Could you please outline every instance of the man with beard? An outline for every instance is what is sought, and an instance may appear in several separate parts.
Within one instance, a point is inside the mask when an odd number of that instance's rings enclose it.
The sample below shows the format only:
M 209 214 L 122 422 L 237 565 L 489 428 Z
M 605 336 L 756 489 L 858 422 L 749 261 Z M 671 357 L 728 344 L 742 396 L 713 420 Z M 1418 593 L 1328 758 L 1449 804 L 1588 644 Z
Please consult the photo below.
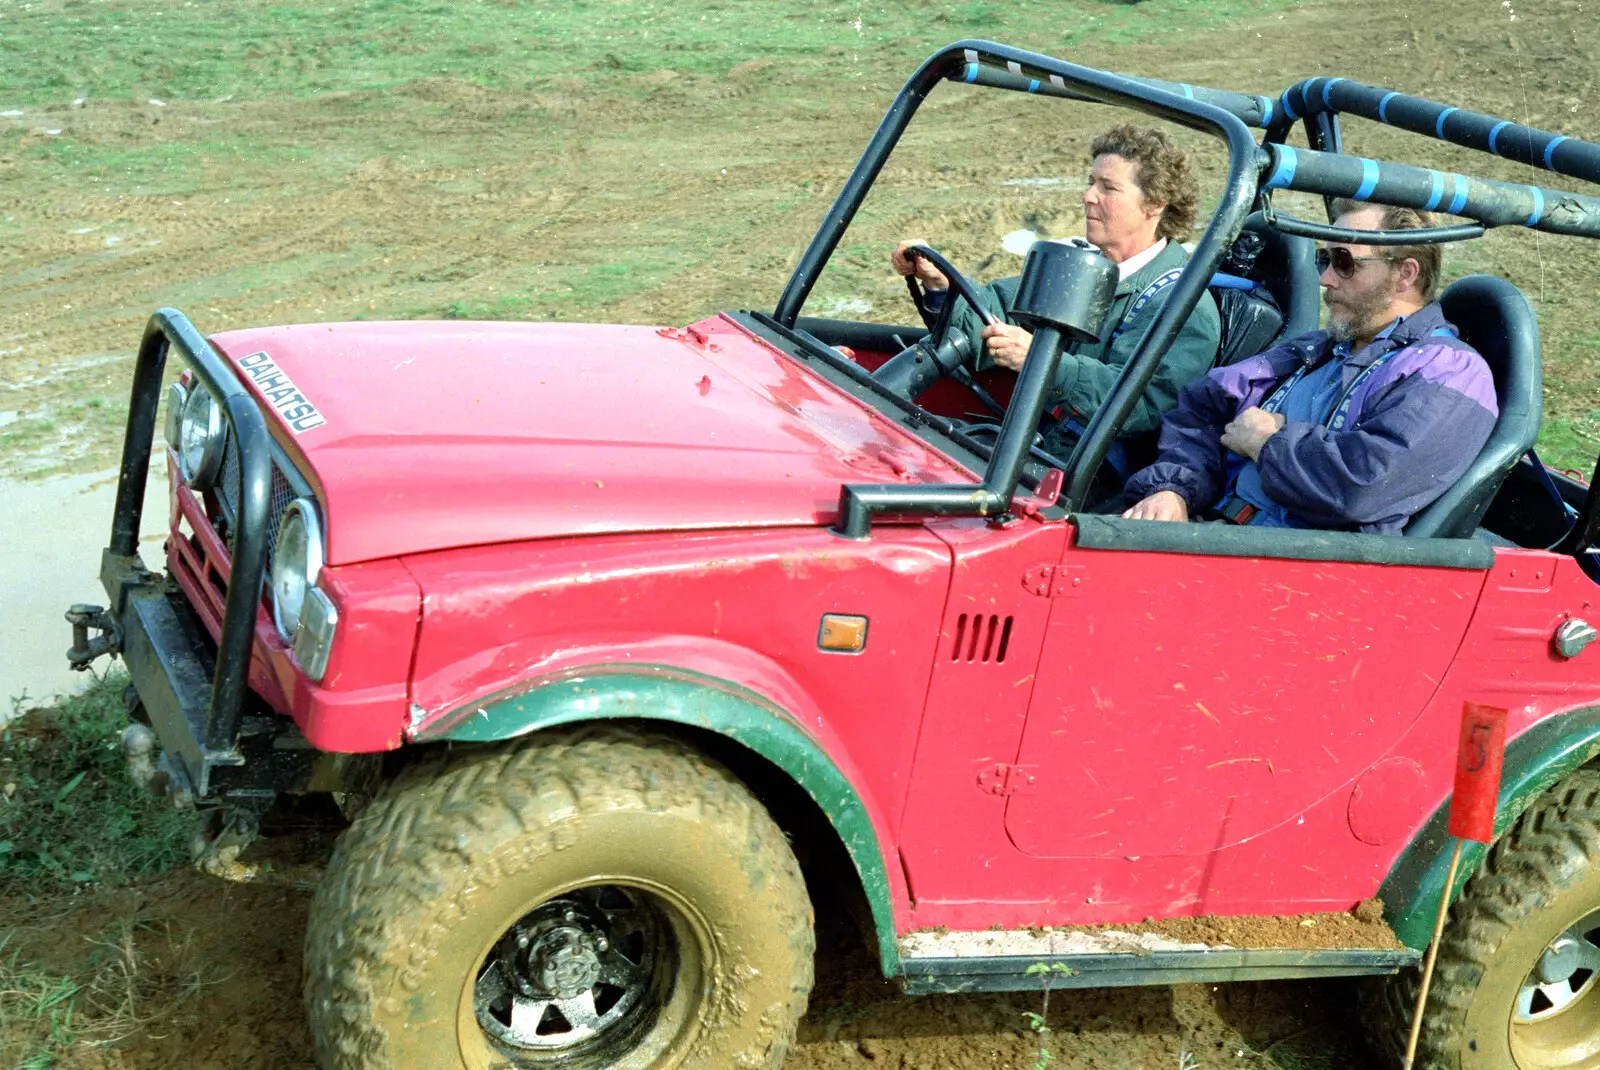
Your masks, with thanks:
M 1372 246 L 1332 243 L 1317 253 L 1330 329 L 1287 341 L 1247 360 L 1212 372 L 1183 390 L 1176 409 L 1163 419 L 1157 462 L 1134 474 L 1125 487 L 1126 518 L 1152 520 L 1220 519 L 1237 524 L 1399 533 L 1409 519 L 1457 480 L 1486 442 L 1499 414 L 1492 376 L 1482 357 L 1459 338 L 1435 301 L 1442 259 L 1438 245 Z M 1362 230 L 1422 229 L 1437 225 L 1429 213 L 1342 200 L 1334 202 L 1337 226 Z

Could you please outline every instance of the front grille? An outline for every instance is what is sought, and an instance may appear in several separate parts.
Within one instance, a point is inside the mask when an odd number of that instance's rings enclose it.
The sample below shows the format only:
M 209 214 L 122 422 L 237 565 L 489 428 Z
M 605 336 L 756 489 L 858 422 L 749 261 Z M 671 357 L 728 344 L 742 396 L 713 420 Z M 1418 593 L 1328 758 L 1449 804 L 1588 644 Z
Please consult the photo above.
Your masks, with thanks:
M 240 475 L 237 442 L 230 432 L 225 444 L 216 490 L 219 513 L 214 519 L 215 528 L 228 545 L 231 553 L 235 550 L 234 534 L 239 513 Z M 279 526 L 285 511 L 297 495 L 278 457 L 272 458 L 267 534 L 266 575 L 270 576 L 274 557 Z

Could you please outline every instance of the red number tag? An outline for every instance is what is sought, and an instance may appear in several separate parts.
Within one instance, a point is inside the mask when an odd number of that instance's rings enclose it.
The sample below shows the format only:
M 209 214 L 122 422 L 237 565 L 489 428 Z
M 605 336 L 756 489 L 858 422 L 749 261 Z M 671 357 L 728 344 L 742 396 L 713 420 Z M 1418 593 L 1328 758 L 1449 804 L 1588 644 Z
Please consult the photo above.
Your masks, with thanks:
M 1503 763 L 1507 710 L 1466 701 L 1464 707 L 1449 824 L 1450 835 L 1487 844 L 1492 840 Z

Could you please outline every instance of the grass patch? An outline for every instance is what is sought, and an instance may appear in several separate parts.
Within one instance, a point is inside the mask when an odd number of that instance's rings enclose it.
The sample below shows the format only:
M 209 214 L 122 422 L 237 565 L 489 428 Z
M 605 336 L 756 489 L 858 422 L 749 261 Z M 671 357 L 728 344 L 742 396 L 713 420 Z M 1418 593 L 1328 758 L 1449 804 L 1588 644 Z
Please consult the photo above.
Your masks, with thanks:
M 481 298 L 459 298 L 450 300 L 441 308 L 422 308 L 413 312 L 415 316 L 467 320 L 578 320 L 589 322 L 606 322 L 626 299 L 652 290 L 661 285 L 668 272 L 680 269 L 683 265 L 613 263 L 571 266 L 558 272 L 555 279 L 538 287 Z
M 0 896 L 37 897 L 91 884 L 115 884 L 167 870 L 185 861 L 193 817 L 176 812 L 168 803 L 135 787 L 127 777 L 118 737 L 127 723 L 123 700 L 127 677 L 114 671 L 57 708 L 27 712 L 0 731 Z
M 1569 418 L 1546 416 L 1542 423 L 1537 445 L 1541 461 L 1554 468 L 1580 473 L 1587 480 L 1595 467 L 1597 453 L 1600 453 L 1600 413 L 1594 413 L 1586 418 Z
M 799 7 L 752 0 L 713 0 L 688 6 L 671 0 L 536 2 L 505 0 L 358 0 L 337 4 L 299 0 L 173 0 L 169 3 L 38 0 L 29 6 L 10 4 L 0 42 L 0 106 L 10 108 L 100 98 L 183 100 L 253 99 L 381 90 L 424 79 L 453 78 L 490 88 L 523 88 L 560 76 L 627 89 L 628 79 L 664 70 L 720 76 L 753 57 L 781 61 L 787 78 L 870 59 L 886 61 L 896 77 L 937 46 L 963 36 L 991 37 L 1046 50 L 1087 43 L 1118 44 L 1189 32 L 1291 6 L 1293 0 L 1148 0 L 1135 6 L 1096 0 L 1019 5 L 973 0 L 947 5 L 925 1 L 886 5 L 834 0 Z
M 69 949 L 78 959 L 67 972 L 26 960 L 19 950 L 8 950 L 0 940 L 0 1065 L 19 1070 L 47 1070 L 88 1065 L 82 1059 L 156 1025 L 169 1025 L 175 1015 L 187 1015 L 201 989 L 213 982 L 213 972 L 185 935 L 166 923 L 135 919 L 124 919 L 85 939 L 83 947 Z

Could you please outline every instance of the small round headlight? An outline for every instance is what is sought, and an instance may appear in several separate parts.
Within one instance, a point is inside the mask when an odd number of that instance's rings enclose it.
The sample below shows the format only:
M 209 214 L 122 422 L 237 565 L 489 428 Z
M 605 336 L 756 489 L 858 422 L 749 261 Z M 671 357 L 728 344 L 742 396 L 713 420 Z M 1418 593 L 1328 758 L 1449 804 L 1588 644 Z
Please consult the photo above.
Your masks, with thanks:
M 223 452 L 225 431 L 221 412 L 210 392 L 201 383 L 195 383 L 187 393 L 179 420 L 178 435 L 178 451 L 181 474 L 185 483 L 195 490 L 205 489 L 213 482 L 219 469 Z
M 308 498 L 299 498 L 289 504 L 281 521 L 273 554 L 271 584 L 274 620 L 281 636 L 287 642 L 292 642 L 308 592 L 316 583 L 324 562 L 324 543 L 315 504 Z
M 173 450 L 181 449 L 181 420 L 188 394 L 186 387 L 181 383 L 175 383 L 169 386 L 167 394 L 167 405 L 165 415 L 164 432 L 167 443 Z

